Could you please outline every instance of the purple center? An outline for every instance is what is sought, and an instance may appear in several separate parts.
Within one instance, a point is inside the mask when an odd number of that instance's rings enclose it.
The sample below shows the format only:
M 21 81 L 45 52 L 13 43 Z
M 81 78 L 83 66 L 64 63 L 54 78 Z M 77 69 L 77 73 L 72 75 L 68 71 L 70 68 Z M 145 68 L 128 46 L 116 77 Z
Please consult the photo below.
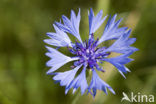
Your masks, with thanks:
M 97 70 L 104 71 L 97 63 L 98 62 L 102 62 L 102 59 L 108 56 L 111 53 L 102 52 L 107 48 L 105 47 L 98 48 L 97 45 L 99 39 L 98 39 L 94 41 L 94 38 L 93 33 L 87 42 L 86 40 L 83 44 L 79 43 L 78 44 L 77 40 L 73 46 L 73 49 L 69 48 L 68 48 L 70 52 L 80 58 L 78 61 L 74 62 L 74 66 L 72 67 L 75 67 L 81 64 L 85 64 L 89 66 L 87 67 L 90 67 L 90 69 L 96 68 Z

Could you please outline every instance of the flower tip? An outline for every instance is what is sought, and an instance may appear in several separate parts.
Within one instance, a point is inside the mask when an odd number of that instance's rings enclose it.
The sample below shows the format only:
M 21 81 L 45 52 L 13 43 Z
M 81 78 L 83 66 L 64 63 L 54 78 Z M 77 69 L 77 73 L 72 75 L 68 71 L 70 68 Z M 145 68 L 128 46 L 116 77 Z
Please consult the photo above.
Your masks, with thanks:
M 74 88 L 72 93 L 74 94 L 76 90 L 76 88 Z
M 52 74 L 48 71 L 47 70 L 46 75 L 50 75 Z
M 99 10 L 101 11 L 98 13 L 103 14 L 103 10 Z
M 68 89 L 65 90 L 65 94 L 66 96 L 69 90 L 70 89 Z
M 107 88 L 115 95 L 116 94 L 114 90 L 110 87 L 111 88 Z
M 45 48 L 49 50 L 50 46 L 49 48 L 46 44 L 45 47 Z M 47 54 L 46 52 L 45 54 Z
M 92 8 L 90 8 L 90 15 L 93 15 L 94 17 L 94 13 Z
M 81 9 L 79 7 L 78 16 L 80 16 Z
M 139 51 L 139 49 L 137 48 L 135 48 L 135 51 Z
M 123 19 L 124 18 L 120 18 L 119 21 L 121 22 Z
M 53 26 L 54 28 L 58 28 L 57 27 L 54 23 Z
M 126 71 L 130 72 L 132 71 L 128 70 Z
M 51 35 L 52 37 L 52 33 L 51 32 L 47 32 L 46 35 L 50 37 Z
M 112 93 L 115 95 L 116 94 L 114 90 L 113 91 Z
M 55 21 L 54 24 L 56 24 L 56 25 L 60 22 Z M 60 20 L 61 20 L 61 19 L 60 18 Z
M 44 39 L 43 42 L 46 43 L 47 43 L 47 39 Z
M 66 16 L 64 15 L 62 15 L 62 19 L 66 19 Z
M 116 18 L 117 17 L 117 13 L 115 13 L 113 17 Z
M 91 9 L 90 7 L 90 11 L 93 11 L 92 7 Z
M 45 45 L 45 47 L 50 53 L 53 48 L 50 47 Z M 47 56 L 50 54 L 48 52 L 44 54 Z
M 48 75 L 57 75 L 57 72 L 53 73 L 53 71 L 49 70 L 45 73 Z M 53 78 L 54 78 L 54 77 L 53 76 Z
M 134 47 L 132 47 L 131 52 L 129 52 L 130 55 L 137 51 L 139 51 L 139 49 Z
M 108 16 L 107 14 L 104 18 L 104 21 Z
M 132 30 L 133 29 L 128 29 L 126 32 L 126 34 L 130 34 Z
M 130 58 L 129 57 L 130 61 L 134 61 L 134 59 Z
M 125 75 L 123 75 L 124 79 L 126 79 Z

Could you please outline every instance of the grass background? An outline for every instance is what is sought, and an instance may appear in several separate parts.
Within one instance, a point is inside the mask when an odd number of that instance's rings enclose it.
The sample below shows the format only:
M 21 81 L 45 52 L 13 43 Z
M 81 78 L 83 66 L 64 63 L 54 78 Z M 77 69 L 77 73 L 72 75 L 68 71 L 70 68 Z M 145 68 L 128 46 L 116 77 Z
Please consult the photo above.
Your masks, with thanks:
M 155 32 L 156 28 L 156 0 L 88 0 L 23 0 L 0 0 L 0 104 L 72 104 L 119 104 L 122 97 L 122 92 L 129 94 L 131 92 L 145 94 L 151 94 L 156 95 L 156 36 Z M 67 95 L 64 94 L 64 87 L 60 87 L 58 84 L 54 84 L 50 76 L 48 76 L 45 74 L 48 69 L 50 69 L 45 66 L 45 62 L 49 59 L 43 54 L 47 51 L 44 47 L 43 39 L 47 38 L 45 34 L 50 31 L 54 31 L 52 24 L 60 19 L 62 14 L 70 16 L 70 10 L 72 9 L 78 12 L 78 8 L 81 8 L 81 18 L 80 32 L 83 40 L 88 37 L 88 11 L 91 6 L 94 10 L 96 14 L 101 8 L 104 12 L 104 15 L 108 14 L 112 15 L 116 13 L 118 14 L 118 18 L 123 17 L 123 22 L 122 20 L 121 26 L 127 26 L 133 29 L 131 36 L 137 38 L 137 42 L 133 45 L 140 49 L 138 52 L 134 53 L 131 57 L 136 60 L 127 65 L 132 72 L 127 74 L 127 79 L 125 80 L 117 71 L 115 68 L 108 64 L 104 65 L 106 68 L 106 72 L 104 75 L 100 75 L 106 82 L 110 84 L 115 91 L 116 95 L 110 94 L 106 95 L 102 92 L 99 91 L 97 95 L 94 100 L 91 96 L 84 95 L 80 97 L 78 91 L 74 96 L 70 93 Z M 95 35 L 100 36 L 104 28 L 104 24 Z M 129 102 L 122 102 L 126 104 Z

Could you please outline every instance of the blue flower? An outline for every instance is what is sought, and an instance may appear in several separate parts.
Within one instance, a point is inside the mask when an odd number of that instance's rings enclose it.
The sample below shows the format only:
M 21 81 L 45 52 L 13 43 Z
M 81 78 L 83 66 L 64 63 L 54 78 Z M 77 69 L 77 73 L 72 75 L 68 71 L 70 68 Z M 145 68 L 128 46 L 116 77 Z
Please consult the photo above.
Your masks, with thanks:
M 132 59 L 128 57 L 133 53 L 139 49 L 136 48 L 129 45 L 133 44 L 136 40 L 135 38 L 129 38 L 131 31 L 132 30 L 125 27 L 120 27 L 119 29 L 119 25 L 121 21 L 121 19 L 116 21 L 117 14 L 115 14 L 112 18 L 111 15 L 106 25 L 103 33 L 100 39 L 99 38 L 95 39 L 94 34 L 99 27 L 100 27 L 107 17 L 108 16 L 106 16 L 102 18 L 102 13 L 103 15 L 102 9 L 95 17 L 93 11 L 91 8 L 88 14 L 89 20 L 89 39 L 83 42 L 81 38 L 79 33 L 80 15 L 80 8 L 77 16 L 73 10 L 71 12 L 71 17 L 70 19 L 63 15 L 62 17 L 63 23 L 59 22 L 55 22 L 53 25 L 56 32 L 48 32 L 47 35 L 51 38 L 49 39 L 45 39 L 44 42 L 50 45 L 52 45 L 58 47 L 66 47 L 69 51 L 71 53 L 75 56 L 73 57 L 67 56 L 63 54 L 56 49 L 47 46 L 45 47 L 49 50 L 46 54 L 47 56 L 51 58 L 46 64 L 47 66 L 52 68 L 47 72 L 47 74 L 52 75 L 54 75 L 53 80 L 60 83 L 60 86 L 65 86 L 66 90 L 65 89 L 65 94 L 67 94 L 70 89 L 73 88 L 73 94 L 79 87 L 81 90 L 81 94 L 84 94 L 86 91 L 95 97 L 96 93 L 97 90 L 101 90 L 107 94 L 107 89 L 113 93 L 115 95 L 115 91 L 105 82 L 98 76 L 97 72 L 105 72 L 102 67 L 98 63 L 108 62 L 115 66 L 121 75 L 125 78 L 126 78 L 124 74 L 131 71 L 124 65 L 132 61 Z M 63 72 L 54 72 L 68 62 L 73 62 L 73 65 L 71 66 L 71 70 L 70 70 Z M 108 46 L 102 46 L 99 44 L 109 40 L 116 40 L 112 45 Z M 92 78 L 89 84 L 87 83 L 86 72 L 91 70 L 92 74 Z M 77 39 L 74 43 L 71 41 L 67 34 L 72 35 Z M 107 57 L 113 52 L 119 53 L 121 54 L 115 57 Z

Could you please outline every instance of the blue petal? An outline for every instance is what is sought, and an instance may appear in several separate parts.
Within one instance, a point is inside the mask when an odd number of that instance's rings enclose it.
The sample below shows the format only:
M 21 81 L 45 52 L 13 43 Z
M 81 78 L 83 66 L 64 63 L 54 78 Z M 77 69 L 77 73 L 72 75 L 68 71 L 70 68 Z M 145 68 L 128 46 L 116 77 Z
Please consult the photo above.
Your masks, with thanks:
M 82 43 L 81 36 L 80 38 L 79 30 L 80 16 L 80 8 L 78 13 L 77 17 L 75 13 L 72 9 L 71 14 L 71 19 L 69 19 L 65 16 L 63 14 L 62 19 L 64 24 L 60 23 L 61 22 L 56 22 L 56 25 L 61 29 L 64 31 L 69 33 L 73 35 Z
M 108 48 L 105 50 L 103 51 L 106 52 L 113 52 L 122 53 L 126 53 L 130 51 L 133 51 L 134 52 L 138 50 L 137 48 L 129 46 L 132 44 L 137 40 L 134 38 L 129 38 L 129 36 L 131 32 L 131 30 L 128 31 L 123 34 L 125 35 L 123 35 L 116 41 Z
M 91 7 L 89 15 L 89 33 L 90 35 L 96 31 L 101 25 L 103 23 L 107 16 L 106 15 L 103 19 L 102 17 L 103 11 L 101 10 L 95 17 L 92 9 Z
M 125 73 L 130 72 L 130 70 L 123 65 L 126 64 L 134 60 L 130 58 L 127 57 L 133 53 L 134 52 L 130 52 L 125 54 L 115 57 L 102 59 L 104 60 L 102 61 L 106 61 L 112 64 L 116 67 L 123 77 L 126 77 L 122 74 Z
M 71 61 L 77 60 L 80 58 L 75 57 L 73 58 L 66 56 L 55 49 L 54 49 L 50 47 L 46 46 L 46 48 L 50 51 L 45 54 L 51 58 L 46 64 L 48 67 L 52 67 L 47 73 L 47 74 L 51 74 L 52 73 L 59 68 L 65 64 Z
M 45 39 L 44 42 L 50 45 L 61 47 L 68 46 L 67 44 L 62 44 L 62 42 L 54 39 Z
M 55 29 L 56 33 L 48 32 L 47 35 L 52 39 L 45 39 L 44 42 L 48 44 L 56 46 L 61 47 L 69 46 L 72 47 L 71 42 L 71 41 L 66 33 L 58 28 L 56 25 L 53 25 Z
M 80 74 L 72 81 L 68 87 L 66 87 L 66 89 L 65 93 L 67 94 L 69 90 L 73 87 L 73 94 L 77 89 L 78 88 L 80 87 L 81 89 L 81 94 L 85 94 L 84 93 L 86 90 L 88 86 L 86 78 L 86 66 L 85 66 Z
M 107 88 L 114 94 L 115 94 L 114 90 L 106 83 L 101 79 L 100 78 L 97 74 L 95 70 L 93 68 L 92 73 L 92 79 L 90 84 L 88 88 L 88 92 L 91 93 L 95 98 L 97 88 L 99 90 L 103 90 L 107 95 L 107 89 L 105 88 Z M 93 95 L 91 91 L 91 89 L 93 91 Z
M 119 70 L 118 70 L 122 76 L 126 79 L 126 78 L 123 72 Z M 131 72 L 128 68 L 124 66 L 124 67 L 127 72 Z
M 103 42 L 108 40 L 117 39 L 122 35 L 123 35 L 128 28 L 126 27 L 118 28 L 119 25 L 122 19 L 119 20 L 115 22 L 115 21 L 117 14 L 115 14 L 112 18 L 110 17 L 108 21 L 104 30 L 103 34 L 98 43 L 99 44 Z
M 60 72 L 56 73 L 56 74 L 53 78 L 54 80 L 59 81 L 61 86 L 69 86 L 69 85 L 74 78 L 76 73 L 78 70 L 82 65 L 80 65 L 75 68 L 71 70 L 63 72 Z

